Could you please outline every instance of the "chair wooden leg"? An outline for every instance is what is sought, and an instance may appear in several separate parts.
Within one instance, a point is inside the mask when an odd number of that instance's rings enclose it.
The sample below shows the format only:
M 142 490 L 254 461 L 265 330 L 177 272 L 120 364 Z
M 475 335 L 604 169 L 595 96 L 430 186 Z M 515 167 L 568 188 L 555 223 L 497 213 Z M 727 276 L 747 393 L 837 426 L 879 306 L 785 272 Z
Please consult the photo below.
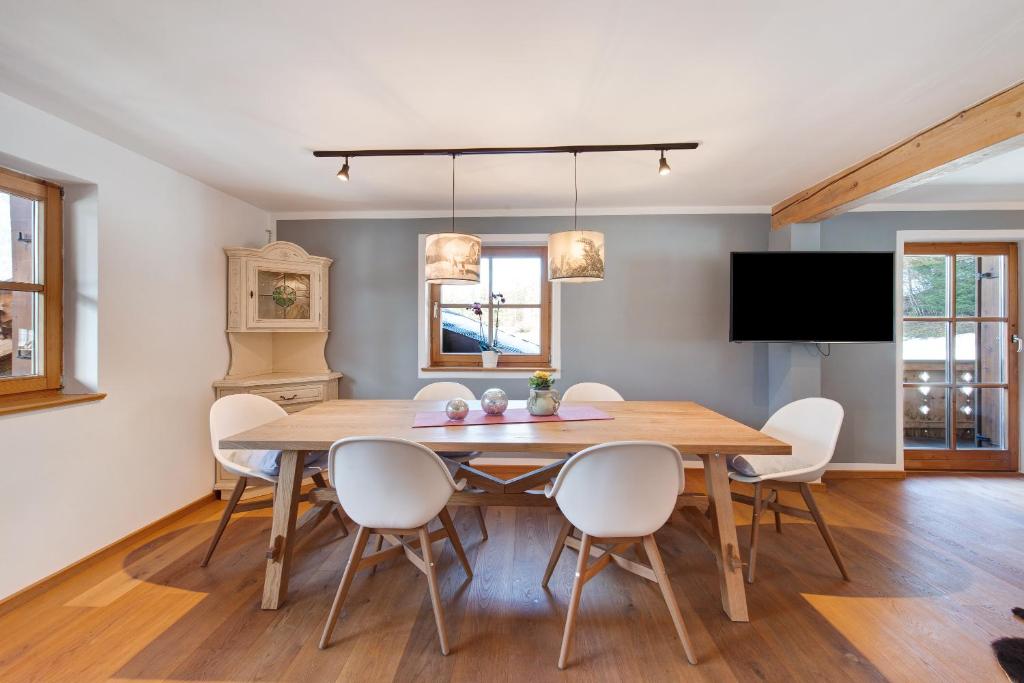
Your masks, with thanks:
M 817 525 L 817 526 L 829 549 L 845 581 L 851 580 L 849 576 L 831 533 L 818 507 L 808 484 L 800 483 L 800 491 L 802 496 Z
M 637 556 L 641 563 L 651 567 L 651 561 L 642 541 L 638 541 L 634 546 L 635 551 Z
M 590 554 L 592 542 L 590 536 L 583 533 L 580 546 L 576 572 L 572 589 L 558 663 L 558 669 L 565 669 L 570 651 L 571 640 L 574 632 L 576 619 L 582 591 L 585 580 L 584 576 Z
M 485 519 L 485 508 L 482 506 L 473 506 L 475 510 L 480 531 L 484 541 L 488 540 L 488 534 Z
M 761 481 L 754 484 L 751 530 L 748 564 L 747 582 L 752 584 L 754 581 L 754 576 L 758 544 L 761 513 L 764 507 L 762 502 L 763 490 Z
M 682 643 L 687 660 L 691 664 L 697 664 L 696 659 L 693 653 L 692 646 L 659 551 L 653 534 L 643 537 L 643 545 L 651 562 L 651 567 L 655 574 L 658 583 L 679 637 Z
M 468 578 L 472 578 L 473 574 L 456 529 L 447 508 L 443 508 L 438 516 L 447 533 L 454 550 Z
M 343 537 L 347 537 L 349 533 L 343 517 L 340 512 L 339 507 L 336 505 L 332 507 L 331 514 L 338 522 L 341 525 L 343 533 Z M 321 488 L 328 488 L 329 486 L 324 478 L 322 473 L 318 472 L 312 475 L 311 477 L 316 485 Z
M 555 546 L 553 548 L 541 583 L 542 587 L 547 587 L 564 547 L 566 538 L 570 535 L 573 529 L 571 524 L 568 520 L 564 520 L 563 524 L 557 535 Z
M 428 530 L 425 525 L 418 530 L 423 561 L 426 569 L 429 591 L 434 613 L 441 647 L 442 654 L 446 656 L 449 652 L 448 639 L 440 593 Z
M 376 543 L 375 552 L 380 552 L 383 544 L 384 538 L 383 534 L 378 534 Z M 377 565 L 375 563 L 371 569 L 371 575 L 375 574 L 377 570 Z
M 319 645 L 319 649 L 325 649 L 328 645 L 341 609 L 351 585 L 355 575 L 369 536 L 368 528 L 360 526 L 357 530 L 349 560 L 340 583 L 325 626 Z
M 782 533 L 782 525 L 781 514 L 778 510 L 774 510 L 774 519 L 775 529 L 777 533 Z
M 239 477 L 235 487 L 227 504 L 217 528 L 214 533 L 207 551 L 201 563 L 201 567 L 207 566 L 218 543 L 237 505 L 247 486 L 247 477 Z

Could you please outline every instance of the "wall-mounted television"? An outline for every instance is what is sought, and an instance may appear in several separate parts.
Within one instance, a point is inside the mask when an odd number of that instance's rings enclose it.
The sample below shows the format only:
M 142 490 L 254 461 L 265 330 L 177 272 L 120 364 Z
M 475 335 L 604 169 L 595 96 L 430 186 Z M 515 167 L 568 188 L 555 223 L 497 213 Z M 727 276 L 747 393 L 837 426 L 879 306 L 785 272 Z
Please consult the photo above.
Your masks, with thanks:
M 877 342 L 893 342 L 895 325 L 894 276 L 895 260 L 893 252 L 732 252 L 731 257 L 730 317 L 730 342 L 850 343 Z

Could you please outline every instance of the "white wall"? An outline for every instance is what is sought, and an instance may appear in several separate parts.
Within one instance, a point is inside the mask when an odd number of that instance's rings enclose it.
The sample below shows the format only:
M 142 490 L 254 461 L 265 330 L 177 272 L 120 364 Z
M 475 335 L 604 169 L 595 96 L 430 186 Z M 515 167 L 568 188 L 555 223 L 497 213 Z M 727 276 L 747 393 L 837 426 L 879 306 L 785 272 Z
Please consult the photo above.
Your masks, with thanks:
M 267 213 L 0 93 L 0 164 L 64 181 L 73 187 L 66 231 L 73 231 L 65 257 L 72 260 L 69 295 L 77 344 L 64 349 L 68 364 L 76 370 L 79 387 L 95 384 L 109 396 L 101 402 L 0 418 L 0 547 L 5 548 L 0 566 L 0 597 L 6 596 L 210 492 L 212 471 L 206 416 L 212 398 L 211 381 L 223 375 L 229 359 L 225 336 L 225 245 L 260 246 L 272 224 Z

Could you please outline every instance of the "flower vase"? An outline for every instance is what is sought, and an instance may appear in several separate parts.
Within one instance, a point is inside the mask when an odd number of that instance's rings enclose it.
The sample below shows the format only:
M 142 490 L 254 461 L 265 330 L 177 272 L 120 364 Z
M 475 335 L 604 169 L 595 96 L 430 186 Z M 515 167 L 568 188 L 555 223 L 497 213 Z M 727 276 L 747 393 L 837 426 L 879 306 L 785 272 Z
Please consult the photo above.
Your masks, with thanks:
M 497 368 L 499 352 L 492 350 L 485 350 L 481 352 L 482 366 L 485 368 Z
M 527 408 L 529 413 L 534 416 L 549 416 L 557 414 L 560 404 L 559 396 L 557 391 L 553 389 L 542 390 L 540 389 L 531 389 L 527 404 Z

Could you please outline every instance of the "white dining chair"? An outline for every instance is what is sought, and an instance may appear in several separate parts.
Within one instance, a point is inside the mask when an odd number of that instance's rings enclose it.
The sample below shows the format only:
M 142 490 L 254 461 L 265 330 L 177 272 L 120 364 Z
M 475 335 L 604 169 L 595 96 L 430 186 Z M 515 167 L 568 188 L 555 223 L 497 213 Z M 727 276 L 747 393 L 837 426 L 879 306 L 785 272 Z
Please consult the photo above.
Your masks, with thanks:
M 440 382 L 434 382 L 419 389 L 412 400 L 449 400 L 455 398 L 461 398 L 468 401 L 474 401 L 476 398 L 472 390 L 463 384 L 456 382 L 451 382 L 444 381 Z
M 583 382 L 572 385 L 563 392 L 562 401 L 569 402 L 596 401 L 622 401 L 625 399 L 615 389 L 607 385 L 595 382 Z
M 669 520 L 685 484 L 682 458 L 677 450 L 668 444 L 646 441 L 627 441 L 602 444 L 579 452 L 567 461 L 553 483 L 549 483 L 545 490 L 547 497 L 556 499 L 559 508 L 566 518 L 551 554 L 541 585 L 547 586 L 564 546 L 576 548 L 579 552 L 558 664 L 560 670 L 566 666 L 583 588 L 585 584 L 611 563 L 658 584 L 689 663 L 696 664 L 689 637 L 653 534 Z M 618 554 L 635 545 L 640 561 L 629 560 Z M 583 534 L 578 541 L 572 534 L 576 528 Z M 596 552 L 598 560 L 588 565 L 590 556 Z M 607 545 L 602 554 L 594 545 Z
M 459 398 L 469 401 L 475 401 L 476 397 L 470 389 L 461 383 L 441 381 L 429 384 L 421 388 L 414 396 L 412 400 L 450 400 L 454 398 Z M 447 460 L 461 464 L 467 463 L 473 458 L 478 457 L 482 454 L 476 450 L 472 452 L 439 452 L 438 455 Z M 475 512 L 482 539 L 487 541 L 488 535 L 485 518 L 485 509 L 481 506 L 472 506 Z
M 211 407 L 209 419 L 212 450 L 215 458 L 225 470 L 237 476 L 238 480 L 201 564 L 207 566 L 232 515 L 236 512 L 272 507 L 272 500 L 262 500 L 238 505 L 251 479 L 258 479 L 276 486 L 278 479 L 275 466 L 279 460 L 280 451 L 229 449 L 223 449 L 218 445 L 222 439 L 276 420 L 288 415 L 283 408 L 265 397 L 253 394 L 235 394 L 221 397 Z M 310 477 L 318 487 L 328 487 L 322 473 L 326 466 L 325 453 L 311 456 L 304 469 L 303 478 Z M 343 519 L 335 506 L 330 506 L 330 511 L 341 524 L 345 535 L 347 534 Z
M 754 581 L 761 515 L 767 509 L 774 511 L 776 532 L 782 532 L 781 513 L 814 521 L 844 579 L 850 579 L 836 544 L 811 491 L 810 484 L 818 481 L 832 458 L 844 416 L 843 407 L 831 399 L 811 397 L 795 401 L 782 407 L 771 416 L 760 431 L 792 446 L 792 455 L 736 455 L 729 458 L 730 478 L 735 481 L 753 485 L 753 497 L 733 492 L 732 497 L 736 501 L 753 507 L 747 580 L 749 584 Z M 782 504 L 779 500 L 779 491 L 799 492 L 807 506 L 806 510 Z M 764 488 L 770 491 L 766 497 Z
M 339 501 L 351 519 L 359 525 L 349 559 L 332 605 L 319 645 L 322 650 L 329 644 L 340 611 L 357 571 L 403 554 L 426 576 L 442 653 L 447 656 L 449 647 L 432 546 L 433 542 L 448 538 L 467 576 L 472 579 L 472 572 L 446 506 L 452 494 L 465 488 L 465 479 L 455 483 L 448 468 L 437 454 L 422 445 L 402 439 L 385 437 L 354 437 L 337 441 L 331 447 L 328 460 L 331 481 L 335 482 Z M 369 536 L 374 533 L 386 538 L 391 546 L 364 557 L 363 553 Z M 436 517 L 443 527 L 431 533 L 426 525 Z M 416 540 L 406 541 L 401 537 L 415 535 Z M 414 551 L 418 545 L 422 557 Z

